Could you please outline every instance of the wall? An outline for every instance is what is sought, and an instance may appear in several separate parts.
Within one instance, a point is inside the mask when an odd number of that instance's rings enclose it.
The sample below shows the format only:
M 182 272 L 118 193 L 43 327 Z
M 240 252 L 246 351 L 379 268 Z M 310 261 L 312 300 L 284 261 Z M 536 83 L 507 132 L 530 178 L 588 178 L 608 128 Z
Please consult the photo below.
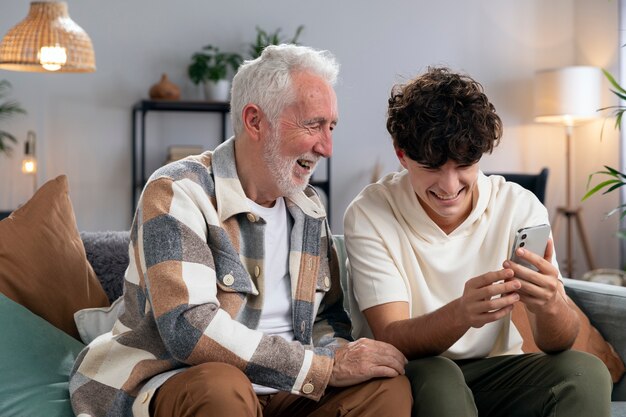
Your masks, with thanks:
M 335 134 L 332 187 L 332 221 L 335 232 L 342 232 L 342 214 L 349 203 L 369 180 L 375 163 L 380 162 L 385 172 L 398 168 L 385 127 L 385 109 L 390 87 L 417 74 L 429 65 L 447 65 L 467 72 L 482 82 L 505 124 L 505 134 L 501 146 L 482 162 L 484 171 L 537 171 L 545 165 L 551 168 L 547 204 L 550 211 L 563 202 L 563 133 L 559 128 L 537 125 L 532 122 L 532 76 L 537 69 L 577 64 L 612 66 L 616 63 L 617 2 L 584 0 L 525 0 L 423 1 L 391 0 L 366 4 L 352 0 L 307 2 L 235 0 L 228 2 L 139 0 L 131 1 L 68 0 L 70 16 L 90 34 L 96 50 L 98 70 L 92 74 L 45 74 L 2 71 L 0 75 L 13 83 L 14 94 L 29 111 L 28 116 L 14 119 L 5 127 L 24 138 L 28 129 L 37 131 L 41 166 L 39 183 L 65 172 L 69 177 L 72 197 L 80 230 L 118 230 L 130 227 L 130 110 L 134 102 L 147 96 L 148 88 L 165 72 L 182 87 L 185 98 L 200 97 L 184 74 L 191 54 L 207 43 L 244 54 L 254 37 L 256 25 L 268 30 L 280 27 L 290 35 L 300 23 L 306 26 L 300 41 L 311 46 L 331 50 L 342 64 L 341 80 L 336 89 L 339 101 L 340 122 Z M 148 116 L 148 169 L 155 169 L 163 158 L 166 145 L 174 143 L 203 143 L 208 149 L 216 145 L 220 130 L 211 115 L 152 114 Z M 610 236 L 616 225 L 600 220 L 613 202 L 600 199 L 585 204 L 585 217 L 600 266 L 617 267 L 617 244 Z M 582 195 L 585 175 L 616 155 L 617 140 L 610 137 L 599 143 L 598 126 L 584 128 L 589 149 L 577 148 L 577 195 Z M 26 200 L 32 192 L 30 180 L 19 173 L 19 148 L 12 160 L 0 156 L 0 209 L 11 209 Z M 0 15 L 0 32 L 5 32 L 27 14 L 27 0 L 3 0 Z

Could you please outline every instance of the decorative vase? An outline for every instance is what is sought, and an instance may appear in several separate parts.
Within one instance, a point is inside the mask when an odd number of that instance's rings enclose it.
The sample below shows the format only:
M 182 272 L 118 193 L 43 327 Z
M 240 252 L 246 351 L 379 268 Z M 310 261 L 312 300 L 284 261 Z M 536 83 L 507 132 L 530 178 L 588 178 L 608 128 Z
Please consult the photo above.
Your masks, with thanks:
M 167 74 L 163 73 L 160 81 L 152 86 L 149 91 L 149 95 L 151 99 L 159 99 L 176 100 L 180 98 L 180 90 L 178 86 L 169 80 Z
M 208 101 L 216 101 L 225 102 L 229 101 L 230 89 L 230 81 L 223 79 L 216 82 L 214 81 L 205 81 L 204 85 L 205 95 L 205 99 Z

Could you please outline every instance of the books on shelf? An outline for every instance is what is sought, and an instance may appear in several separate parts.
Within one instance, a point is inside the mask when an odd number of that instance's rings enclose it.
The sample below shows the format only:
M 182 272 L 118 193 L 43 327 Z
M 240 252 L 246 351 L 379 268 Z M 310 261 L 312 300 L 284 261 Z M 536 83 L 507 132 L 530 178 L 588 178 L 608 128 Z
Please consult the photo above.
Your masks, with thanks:
M 165 162 L 168 163 L 182 159 L 190 155 L 194 155 L 202 153 L 204 151 L 203 146 L 199 145 L 174 145 L 168 147 L 168 152 L 167 157 Z

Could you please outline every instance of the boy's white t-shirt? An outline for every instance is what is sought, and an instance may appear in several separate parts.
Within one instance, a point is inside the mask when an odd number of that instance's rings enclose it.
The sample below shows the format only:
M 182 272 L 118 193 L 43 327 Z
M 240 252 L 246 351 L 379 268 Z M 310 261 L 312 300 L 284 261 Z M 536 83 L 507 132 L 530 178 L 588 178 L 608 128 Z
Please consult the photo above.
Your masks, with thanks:
M 263 274 L 264 302 L 259 323 L 257 330 L 269 335 L 278 335 L 289 341 L 295 340 L 292 321 L 292 308 L 291 285 L 288 265 L 290 244 L 289 240 L 291 228 L 284 199 L 280 196 L 272 207 L 261 206 L 248 199 L 252 212 L 260 217 L 265 221 Z M 278 390 L 253 383 L 253 388 L 257 394 L 265 395 L 278 392 Z
M 435 311 L 462 295 L 466 280 L 487 272 L 501 269 L 503 261 L 508 258 L 515 232 L 522 227 L 549 223 L 547 210 L 531 192 L 514 183 L 506 182 L 503 177 L 478 174 L 478 197 L 468 218 L 450 234 L 444 233 L 426 213 L 419 203 L 411 185 L 407 170 L 399 173 L 390 174 L 364 189 L 348 208 L 344 221 L 344 230 L 350 269 L 351 311 L 355 337 L 371 336 L 371 332 L 360 311 L 378 305 L 397 301 L 408 302 L 411 316 L 416 317 Z M 442 355 L 454 359 L 478 358 L 507 354 L 521 353 L 521 337 L 508 315 L 502 319 L 479 328 L 472 328 Z M 558 267 L 555 258 L 551 261 Z

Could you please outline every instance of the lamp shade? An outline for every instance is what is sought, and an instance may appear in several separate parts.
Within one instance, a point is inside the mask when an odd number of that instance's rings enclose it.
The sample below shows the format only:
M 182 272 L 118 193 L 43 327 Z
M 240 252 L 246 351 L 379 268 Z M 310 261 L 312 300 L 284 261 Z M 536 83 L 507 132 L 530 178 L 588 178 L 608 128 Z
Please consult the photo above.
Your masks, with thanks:
M 534 113 L 536 122 L 545 123 L 554 123 L 569 126 L 573 126 L 599 117 L 598 111 L 600 107 L 602 80 L 603 76 L 600 68 L 589 66 L 572 66 L 557 69 L 545 70 L 536 73 L 534 87 Z
M 9 30 L 0 43 L 0 68 L 10 70 L 36 72 L 56 71 L 61 72 L 95 72 L 95 56 L 91 40 L 85 31 L 68 16 L 67 2 L 32 2 L 27 17 L 13 28 Z

